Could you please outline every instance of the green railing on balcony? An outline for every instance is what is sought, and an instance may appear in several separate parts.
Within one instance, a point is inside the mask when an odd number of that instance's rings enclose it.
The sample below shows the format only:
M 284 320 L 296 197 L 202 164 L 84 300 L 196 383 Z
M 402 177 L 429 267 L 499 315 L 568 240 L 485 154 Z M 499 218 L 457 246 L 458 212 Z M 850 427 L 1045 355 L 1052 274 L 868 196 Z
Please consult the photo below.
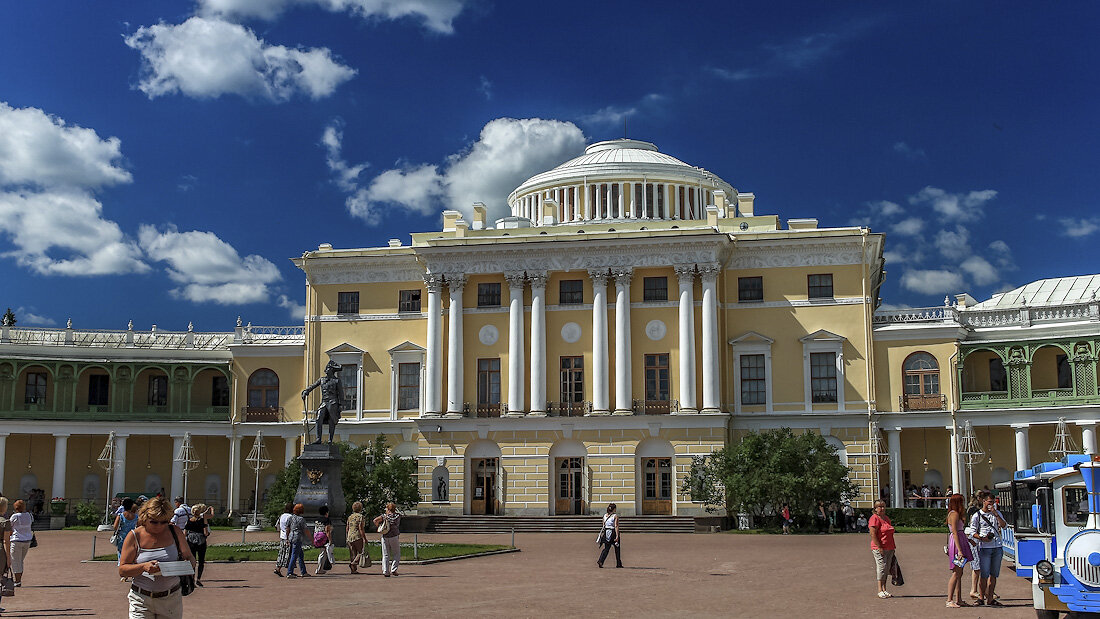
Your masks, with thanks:
M 0 410 L 0 419 L 62 420 L 67 421 L 230 421 L 230 406 L 221 406 L 193 407 L 188 410 L 167 412 L 167 407 L 153 406 L 135 407 L 135 411 L 122 411 L 112 410 L 110 406 L 80 406 L 78 410 L 64 411 L 45 410 L 46 406 L 24 405 L 36 410 Z
M 1073 406 L 1100 403 L 1100 396 L 1096 395 L 1075 396 L 1072 389 L 1061 388 L 1049 389 L 1031 390 L 1031 397 L 1010 399 L 1007 391 L 974 392 L 962 392 L 961 408 L 966 409 L 999 408 L 1021 408 L 1040 407 Z

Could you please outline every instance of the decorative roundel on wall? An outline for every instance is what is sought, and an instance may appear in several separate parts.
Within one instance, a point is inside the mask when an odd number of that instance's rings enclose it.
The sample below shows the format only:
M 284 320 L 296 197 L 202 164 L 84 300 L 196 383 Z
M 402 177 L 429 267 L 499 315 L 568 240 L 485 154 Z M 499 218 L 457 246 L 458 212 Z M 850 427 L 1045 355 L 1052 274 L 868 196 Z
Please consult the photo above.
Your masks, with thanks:
M 496 343 L 499 338 L 499 331 L 494 325 L 484 325 L 479 331 L 479 340 L 483 345 L 490 346 Z
M 646 324 L 645 331 L 646 335 L 653 341 L 658 341 L 664 338 L 667 332 L 667 328 L 664 322 L 660 320 L 651 320 Z
M 562 326 L 561 332 L 561 336 L 564 341 L 568 343 L 574 343 L 578 341 L 582 334 L 582 330 L 578 323 L 572 322 L 568 322 Z

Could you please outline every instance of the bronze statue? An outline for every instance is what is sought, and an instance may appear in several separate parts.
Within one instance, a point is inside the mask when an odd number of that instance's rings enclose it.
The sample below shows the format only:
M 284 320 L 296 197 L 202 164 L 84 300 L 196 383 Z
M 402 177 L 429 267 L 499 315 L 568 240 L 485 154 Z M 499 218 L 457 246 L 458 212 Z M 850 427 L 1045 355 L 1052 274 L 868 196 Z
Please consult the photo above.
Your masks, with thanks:
M 339 421 L 341 410 L 341 391 L 338 373 L 342 366 L 330 360 L 325 369 L 325 375 L 304 389 L 302 393 L 303 404 L 311 391 L 319 386 L 321 388 L 322 400 L 321 404 L 315 412 L 315 423 L 317 439 L 313 444 L 320 444 L 322 440 L 322 425 L 328 423 L 329 444 L 333 442 L 336 425 Z

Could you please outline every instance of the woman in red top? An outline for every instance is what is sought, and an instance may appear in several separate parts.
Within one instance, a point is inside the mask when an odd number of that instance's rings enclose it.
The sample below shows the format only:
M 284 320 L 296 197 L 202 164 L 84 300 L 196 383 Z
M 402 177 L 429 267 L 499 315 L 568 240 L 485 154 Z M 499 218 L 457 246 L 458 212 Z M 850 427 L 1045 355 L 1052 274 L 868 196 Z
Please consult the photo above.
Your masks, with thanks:
M 885 513 L 886 505 L 884 501 L 879 500 L 874 503 L 874 512 L 868 523 L 868 527 L 871 538 L 871 548 L 876 564 L 876 574 L 878 582 L 878 597 L 885 598 L 893 597 L 886 589 L 886 583 L 890 568 L 896 548 L 893 535 L 895 529 L 890 520 Z

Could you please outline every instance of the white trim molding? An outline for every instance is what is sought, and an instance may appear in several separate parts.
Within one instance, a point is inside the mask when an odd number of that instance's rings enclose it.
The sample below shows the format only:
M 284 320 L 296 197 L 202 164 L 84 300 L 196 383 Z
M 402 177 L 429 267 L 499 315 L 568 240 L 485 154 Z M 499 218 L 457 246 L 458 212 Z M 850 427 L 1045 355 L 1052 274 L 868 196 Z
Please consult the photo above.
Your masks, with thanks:
M 811 370 L 811 353 L 824 353 L 831 352 L 835 354 L 837 391 L 837 411 L 845 411 L 845 391 L 843 347 L 846 338 L 826 330 L 821 329 L 799 339 L 803 344 L 804 396 L 805 412 L 813 412 Z
M 352 345 L 345 342 L 325 352 L 331 360 L 342 366 L 350 363 L 356 365 L 356 399 L 354 411 L 356 420 L 362 419 L 363 409 L 362 396 L 363 398 L 363 359 L 366 352 Z
M 772 384 L 773 380 L 772 359 L 771 351 L 774 340 L 751 330 L 738 337 L 730 339 L 728 343 L 733 349 L 734 386 L 735 390 L 734 403 L 734 413 L 742 414 L 741 391 L 740 358 L 744 355 L 751 355 L 762 354 L 764 358 L 765 388 L 765 413 L 773 413 L 773 391 Z
M 419 404 L 417 409 L 418 416 L 424 413 L 425 396 L 424 392 L 425 384 L 425 361 L 426 349 L 409 341 L 406 341 L 386 351 L 390 354 L 391 381 L 390 390 L 390 410 L 391 420 L 398 420 L 399 364 L 404 363 L 416 363 L 420 364 L 419 381 L 420 385 Z

